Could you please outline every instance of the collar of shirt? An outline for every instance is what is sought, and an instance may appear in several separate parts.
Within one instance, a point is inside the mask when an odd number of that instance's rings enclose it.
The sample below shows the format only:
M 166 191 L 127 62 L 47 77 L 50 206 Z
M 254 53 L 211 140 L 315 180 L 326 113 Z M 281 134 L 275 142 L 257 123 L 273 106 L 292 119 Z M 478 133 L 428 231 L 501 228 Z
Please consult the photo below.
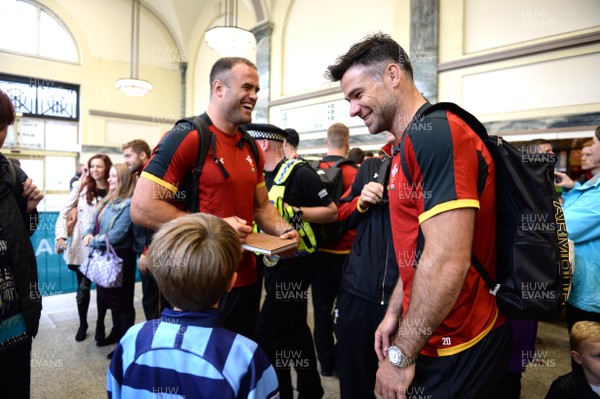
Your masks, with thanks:
M 161 314 L 160 320 L 164 322 L 183 325 L 188 325 L 192 326 L 214 328 L 223 327 L 219 309 L 208 309 L 196 312 L 183 312 L 165 308 Z

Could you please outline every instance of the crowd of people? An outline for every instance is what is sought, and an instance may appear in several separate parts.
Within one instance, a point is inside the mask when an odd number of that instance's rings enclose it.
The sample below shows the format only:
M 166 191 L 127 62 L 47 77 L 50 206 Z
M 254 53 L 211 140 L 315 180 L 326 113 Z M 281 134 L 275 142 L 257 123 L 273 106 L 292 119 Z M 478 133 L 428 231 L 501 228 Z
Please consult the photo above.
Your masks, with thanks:
M 355 44 L 325 71 L 330 81 L 339 83 L 353 115 L 362 119 L 371 134 L 387 133 L 387 143 L 376 158 L 357 148 L 351 155 L 349 127 L 336 122 L 327 129 L 327 153 L 315 167 L 297 153 L 300 138 L 296 130 L 251 122 L 260 87 L 256 66 L 245 58 L 221 57 L 210 71 L 210 102 L 201 120 L 179 124 L 163 136 L 153 151 L 142 139 L 122 145 L 124 163 L 113 163 L 107 154 L 95 154 L 83 166 L 56 224 L 56 251 L 66 252 L 67 266 L 77 274 L 78 342 L 87 338 L 91 281 L 80 271 L 91 249 L 105 249 L 109 242 L 124 263 L 121 287 L 97 287 L 98 316 L 94 336 L 98 346 L 116 344 L 106 378 L 109 397 L 137 397 L 157 386 L 177 386 L 183 398 L 294 398 L 321 398 L 324 394 L 320 376 L 337 376 L 342 398 L 411 398 L 417 393 L 428 398 L 519 398 L 523 352 L 532 352 L 538 323 L 508 320 L 470 261 L 473 255 L 495 276 L 495 170 L 493 158 L 477 134 L 450 111 L 438 110 L 423 114 L 431 104 L 416 88 L 408 55 L 389 35 L 373 34 Z M 591 178 L 577 183 L 564 173 L 556 172 L 556 186 L 561 189 L 568 234 L 575 248 L 573 282 L 566 309 L 574 371 L 549 386 L 548 398 L 598 397 L 600 389 L 600 126 L 582 151 L 582 167 Z M 9 177 L 8 161 L 0 156 L 0 199 L 16 211 L 9 214 L 2 205 L 0 236 L 0 266 L 9 283 L 0 287 L 14 300 L 1 303 L 0 365 L 26 365 L 42 304 L 21 288 L 36 282 L 35 261 L 28 238 L 41 193 L 17 166 L 18 186 Z M 269 258 L 239 248 L 257 231 L 296 242 L 296 246 Z M 135 325 L 133 298 L 136 264 L 142 277 L 143 305 L 146 322 Z M 7 96 L 0 91 L 0 147 L 15 113 Z M 336 199 L 320 174 L 339 165 L 343 195 Z M 29 374 L 9 373 L 15 397 L 28 397 Z M 324 240 L 324 225 L 336 223 L 344 232 L 331 241 Z M 312 286 L 314 332 L 307 322 L 308 289 Z M 112 330 L 105 336 L 106 310 L 111 310 Z M 535 142 L 536 152 L 552 152 L 552 146 Z M 8 230 L 5 224 L 22 220 L 26 227 Z M 210 147 L 202 160 L 200 147 L 207 142 Z M 294 387 L 291 370 L 297 375 Z

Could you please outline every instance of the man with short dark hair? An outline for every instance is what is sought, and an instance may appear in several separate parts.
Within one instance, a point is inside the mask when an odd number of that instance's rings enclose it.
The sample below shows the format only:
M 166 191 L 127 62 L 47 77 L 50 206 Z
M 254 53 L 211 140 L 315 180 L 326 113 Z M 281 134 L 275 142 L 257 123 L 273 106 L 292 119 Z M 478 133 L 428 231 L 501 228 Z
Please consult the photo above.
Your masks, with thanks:
M 140 243 L 146 244 L 148 232 L 146 228 L 137 224 L 133 224 L 133 231 L 136 238 L 133 250 L 139 256 L 137 262 L 142 284 L 142 306 L 147 320 L 157 319 L 165 307 L 170 307 L 169 302 L 161 294 L 154 278 L 148 271 L 146 267 L 147 258 L 144 253 L 146 249 L 145 245 L 141 247 L 136 246 Z M 138 177 L 150 159 L 151 153 L 150 147 L 146 141 L 140 139 L 136 139 L 122 145 L 124 161 L 131 173 L 135 173 Z
M 371 134 L 390 131 L 397 140 L 396 153 L 393 157 L 388 188 L 392 234 L 400 275 L 384 318 L 375 334 L 375 348 L 380 361 L 376 379 L 376 390 L 385 399 L 410 397 L 416 394 L 434 398 L 493 397 L 510 354 L 510 332 L 492 294 L 470 262 L 474 255 L 491 275 L 495 275 L 495 167 L 491 155 L 478 135 L 454 113 L 441 109 L 425 114 L 430 105 L 415 86 L 410 61 L 403 49 L 388 35 L 378 33 L 367 37 L 355 44 L 328 69 L 328 79 L 339 82 L 346 99 L 350 104 L 350 115 L 361 117 Z M 374 202 L 378 193 L 369 193 Z
M 252 230 L 252 221 L 268 233 L 298 241 L 298 233 L 286 222 L 281 220 L 277 211 L 269 201 L 263 174 L 264 158 L 259 150 L 256 159 L 250 143 L 242 140 L 244 136 L 239 127 L 250 122 L 260 87 L 256 66 L 248 59 L 237 57 L 224 57 L 216 61 L 210 72 L 210 100 L 206 113 L 201 116 L 207 123 L 212 142 L 197 182 L 190 180 L 198 158 L 200 134 L 196 128 L 185 129 L 179 124 L 162 137 L 149 162 L 142 173 L 132 200 L 131 215 L 133 222 L 155 230 L 162 224 L 192 211 L 180 200 L 192 191 L 191 185 L 197 186 L 197 198 L 191 199 L 201 212 L 213 214 L 222 218 L 232 226 L 243 244 Z M 254 253 L 244 252 L 237 271 L 237 278 L 233 289 L 220 300 L 225 327 L 248 337 L 253 338 L 259 310 L 261 287 L 258 281 Z M 295 249 L 283 254 L 289 256 L 295 253 Z M 187 177 L 190 187 L 183 185 Z
M 147 141 L 136 139 L 124 144 L 121 146 L 124 158 L 124 162 L 127 166 L 130 172 L 135 173 L 139 175 L 149 160 L 151 155 L 151 151 Z

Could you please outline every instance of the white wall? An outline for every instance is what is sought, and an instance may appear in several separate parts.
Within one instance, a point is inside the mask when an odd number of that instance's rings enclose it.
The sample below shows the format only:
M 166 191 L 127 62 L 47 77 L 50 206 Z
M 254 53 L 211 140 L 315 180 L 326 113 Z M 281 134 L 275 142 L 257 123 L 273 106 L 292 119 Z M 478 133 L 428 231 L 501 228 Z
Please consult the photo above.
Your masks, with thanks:
M 440 101 L 451 101 L 460 103 L 484 121 L 491 121 L 547 117 L 554 115 L 568 115 L 598 111 L 600 107 L 600 81 L 597 77 L 597 67 L 599 60 L 600 44 L 588 45 L 529 54 L 447 70 L 438 75 Z M 492 0 L 440 0 L 440 61 L 442 65 L 459 61 L 467 62 L 480 56 L 501 55 L 510 51 L 530 48 L 535 45 L 555 43 L 560 40 L 600 31 L 600 2 L 593 0 L 575 0 L 567 3 L 556 0 L 530 0 L 499 2 Z

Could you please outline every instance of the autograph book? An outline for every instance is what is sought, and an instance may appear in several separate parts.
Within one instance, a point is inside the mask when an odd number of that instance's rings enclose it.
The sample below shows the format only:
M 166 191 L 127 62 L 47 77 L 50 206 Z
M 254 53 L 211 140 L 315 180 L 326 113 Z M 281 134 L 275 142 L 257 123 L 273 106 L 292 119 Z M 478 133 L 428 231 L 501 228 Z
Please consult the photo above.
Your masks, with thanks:
M 243 249 L 254 252 L 257 252 L 261 254 L 272 255 L 280 253 L 297 246 L 296 240 L 288 239 L 281 239 L 277 236 L 260 233 L 253 233 L 246 237 L 246 243 L 241 245 Z

